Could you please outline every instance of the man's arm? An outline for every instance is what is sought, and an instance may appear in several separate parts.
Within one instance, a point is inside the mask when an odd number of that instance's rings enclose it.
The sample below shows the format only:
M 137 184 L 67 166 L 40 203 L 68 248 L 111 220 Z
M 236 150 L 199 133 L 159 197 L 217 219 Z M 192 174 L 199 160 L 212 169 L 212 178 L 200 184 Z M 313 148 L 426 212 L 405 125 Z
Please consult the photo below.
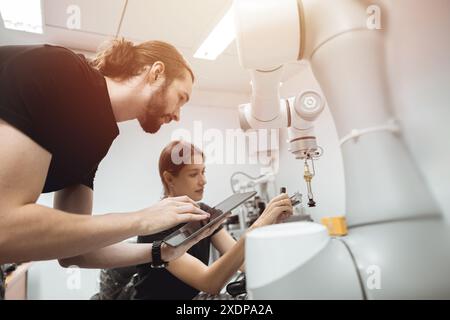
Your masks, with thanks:
M 62 211 L 35 204 L 43 187 L 51 158 L 51 154 L 37 144 L 27 136 L 4 122 L 0 121 L 0 163 L 0 263 L 50 259 L 75 255 L 114 243 L 135 235 L 138 230 L 138 221 L 134 215 L 111 214 L 103 216 L 94 217 L 68 214 Z
M 117 243 L 85 254 L 69 258 L 59 259 L 60 266 L 69 267 L 75 265 L 84 268 L 114 268 L 147 263 L 151 262 L 151 243 L 140 244 L 130 243 Z M 91 215 L 93 204 L 93 191 L 85 185 L 79 184 L 56 192 L 54 199 L 54 208 L 60 210 L 72 213 L 87 215 Z
M 84 268 L 97 268 L 101 269 L 122 267 L 143 264 L 151 262 L 151 243 L 129 243 L 121 242 L 80 255 L 71 258 L 59 259 L 60 266 L 69 267 L 74 265 Z M 92 212 L 92 190 L 83 185 L 77 185 L 57 192 L 55 196 L 54 205 L 56 209 L 63 209 L 68 212 L 77 213 L 88 215 Z M 187 243 L 176 248 L 173 248 L 164 244 L 161 249 L 163 260 L 170 261 L 176 259 L 182 255 L 191 247 L 200 240 L 210 235 L 215 229 L 221 225 L 222 220 L 203 232 L 198 236 Z
M 152 234 L 184 222 L 201 220 L 207 217 L 203 211 L 193 205 L 187 198 L 176 198 L 163 201 L 149 208 L 135 212 L 124 214 L 108 214 L 99 216 L 77 215 L 35 204 L 43 188 L 52 155 L 27 136 L 0 119 L 0 263 L 57 259 L 76 256 L 102 248 L 137 235 Z

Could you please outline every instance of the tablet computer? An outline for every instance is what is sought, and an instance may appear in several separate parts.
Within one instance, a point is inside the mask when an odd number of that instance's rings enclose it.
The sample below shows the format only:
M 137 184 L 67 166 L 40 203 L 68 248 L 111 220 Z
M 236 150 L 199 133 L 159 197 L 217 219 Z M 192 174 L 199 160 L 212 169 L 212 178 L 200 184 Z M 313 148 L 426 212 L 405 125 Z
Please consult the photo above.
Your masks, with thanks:
M 257 192 L 253 191 L 254 192 L 250 192 L 240 193 L 234 194 L 217 205 L 210 211 L 210 218 L 202 221 L 196 221 L 190 222 L 186 224 L 179 229 L 164 238 L 164 242 L 173 247 L 181 245 L 190 240 L 199 234 L 204 230 L 218 221 L 234 209 L 247 200 L 256 195 Z

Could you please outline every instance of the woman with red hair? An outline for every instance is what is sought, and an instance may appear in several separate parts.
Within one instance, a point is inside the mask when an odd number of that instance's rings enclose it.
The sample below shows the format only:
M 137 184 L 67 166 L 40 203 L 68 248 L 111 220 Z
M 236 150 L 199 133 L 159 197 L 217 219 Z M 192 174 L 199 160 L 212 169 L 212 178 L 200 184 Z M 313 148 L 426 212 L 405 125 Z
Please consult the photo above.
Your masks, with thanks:
M 239 269 L 243 270 L 244 258 L 245 232 L 237 242 L 224 228 L 219 228 L 211 235 L 198 242 L 182 256 L 170 262 L 165 269 L 154 269 L 148 264 L 138 266 L 139 279 L 136 288 L 136 299 L 192 299 L 201 291 L 211 294 L 218 294 L 226 283 Z M 196 202 L 202 200 L 206 183 L 204 157 L 203 152 L 193 145 L 182 141 L 173 141 L 163 149 L 159 161 L 159 171 L 164 190 L 164 197 L 187 196 Z M 281 194 L 270 201 L 266 209 L 247 231 L 277 222 L 292 214 L 292 206 L 287 194 Z M 180 227 L 178 226 L 157 234 L 139 237 L 138 242 L 147 243 L 162 239 Z M 221 257 L 208 267 L 210 247 L 211 243 L 219 252 Z M 200 202 L 200 207 L 207 212 L 212 208 Z

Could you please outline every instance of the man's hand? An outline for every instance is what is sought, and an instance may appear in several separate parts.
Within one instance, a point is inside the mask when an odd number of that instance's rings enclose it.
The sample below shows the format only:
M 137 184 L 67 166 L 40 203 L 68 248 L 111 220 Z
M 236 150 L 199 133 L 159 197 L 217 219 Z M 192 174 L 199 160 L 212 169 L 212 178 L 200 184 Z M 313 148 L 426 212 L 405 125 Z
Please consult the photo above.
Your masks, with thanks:
M 196 203 L 193 200 L 186 196 L 182 196 L 180 197 L 166 198 L 148 208 L 138 211 L 136 214 L 139 221 L 139 235 L 146 235 L 158 233 L 158 232 L 169 229 L 182 223 L 186 223 L 192 221 L 200 221 L 209 218 L 210 214 L 200 209 Z
M 164 243 L 162 244 L 161 248 L 162 256 L 162 260 L 168 262 L 172 261 L 180 257 L 194 245 L 203 239 L 210 236 L 229 216 L 232 213 L 228 213 L 217 222 L 216 222 L 209 227 L 204 230 L 198 235 L 191 240 L 177 247 L 172 247 Z

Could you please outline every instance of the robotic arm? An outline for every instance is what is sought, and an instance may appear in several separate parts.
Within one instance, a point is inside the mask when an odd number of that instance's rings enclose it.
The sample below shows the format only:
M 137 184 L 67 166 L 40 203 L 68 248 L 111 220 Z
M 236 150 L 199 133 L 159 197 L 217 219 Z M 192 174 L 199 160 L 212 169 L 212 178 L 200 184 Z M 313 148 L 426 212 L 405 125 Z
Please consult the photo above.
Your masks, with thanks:
M 246 129 L 288 128 L 290 150 L 297 158 L 305 161 L 304 177 L 308 185 L 309 205 L 314 206 L 310 182 L 315 173 L 312 160 L 321 154 L 317 145 L 313 124 L 324 108 L 324 98 L 316 92 L 309 90 L 300 91 L 296 97 L 280 100 L 279 88 L 284 63 L 307 59 L 329 105 L 339 137 L 344 168 L 346 219 L 348 227 L 363 226 L 349 231 L 349 237 L 356 231 L 356 237 L 348 241 L 358 250 L 350 259 L 351 245 L 331 241 L 324 227 L 316 223 L 276 225 L 253 230 L 246 239 L 246 253 L 247 289 L 252 299 L 272 298 L 291 299 L 318 297 L 323 298 L 333 280 L 333 288 L 342 288 L 332 298 L 361 298 L 363 268 L 355 269 L 358 255 L 364 251 L 360 245 L 366 245 L 370 254 L 366 262 L 371 265 L 375 261 L 394 274 L 389 287 L 396 292 L 409 292 L 410 288 L 402 287 L 408 278 L 397 272 L 399 263 L 413 259 L 407 252 L 415 236 L 405 237 L 405 247 L 393 246 L 397 256 L 390 269 L 387 257 L 394 257 L 394 251 L 385 252 L 390 246 L 384 238 L 385 247 L 378 246 L 378 234 L 368 231 L 367 225 L 396 221 L 384 230 L 400 230 L 391 239 L 393 244 L 405 230 L 413 230 L 400 223 L 417 218 L 434 217 L 439 210 L 414 161 L 400 136 L 390 104 L 390 94 L 394 92 L 387 79 L 384 47 L 386 31 L 368 28 L 370 1 L 354 0 L 234 0 L 237 47 L 241 66 L 250 70 L 253 90 L 251 102 L 239 107 L 241 128 Z M 423 274 L 429 272 L 429 267 L 424 267 Z M 269 254 L 261 255 L 261 250 L 266 250 Z M 323 274 L 333 274 L 325 280 Z M 312 285 L 304 287 L 305 281 Z M 339 277 L 334 276 L 339 269 Z
M 316 139 L 313 123 L 323 110 L 325 105 L 325 99 L 317 92 L 310 90 L 302 91 L 295 97 L 287 99 L 281 99 L 279 90 L 283 71 L 283 65 L 288 62 L 297 61 L 301 56 L 302 49 L 301 42 L 301 34 L 303 30 L 301 24 L 301 6 L 296 0 L 283 1 L 275 0 L 241 0 L 234 3 L 237 44 L 241 66 L 251 70 L 252 98 L 250 103 L 239 106 L 240 125 L 243 130 L 256 129 L 275 129 L 288 128 L 288 133 L 290 149 L 297 159 L 304 160 L 304 176 L 308 189 L 309 206 L 314 208 L 315 204 L 312 193 L 311 182 L 314 175 L 314 160 L 321 155 Z
M 370 14 L 367 1 L 352 0 L 234 0 L 235 26 L 238 53 L 241 66 L 250 70 L 253 88 L 251 103 L 239 106 L 241 128 L 245 130 L 250 129 L 288 128 L 290 150 L 297 158 L 305 161 L 304 177 L 308 186 L 310 205 L 314 205 L 310 183 L 314 173 L 313 163 L 307 164 L 321 154 L 316 140 L 313 124 L 324 108 L 325 100 L 319 93 L 309 90 L 302 91 L 295 97 L 280 100 L 279 88 L 284 64 L 304 59 L 309 61 L 314 75 L 327 99 L 336 127 L 340 142 L 343 159 L 346 190 L 346 215 L 349 225 L 431 214 L 436 210 L 433 199 L 405 145 L 398 135 L 399 130 L 391 108 L 384 56 L 385 32 L 367 27 Z M 384 200 L 377 202 L 377 206 L 366 206 L 375 198 Z

